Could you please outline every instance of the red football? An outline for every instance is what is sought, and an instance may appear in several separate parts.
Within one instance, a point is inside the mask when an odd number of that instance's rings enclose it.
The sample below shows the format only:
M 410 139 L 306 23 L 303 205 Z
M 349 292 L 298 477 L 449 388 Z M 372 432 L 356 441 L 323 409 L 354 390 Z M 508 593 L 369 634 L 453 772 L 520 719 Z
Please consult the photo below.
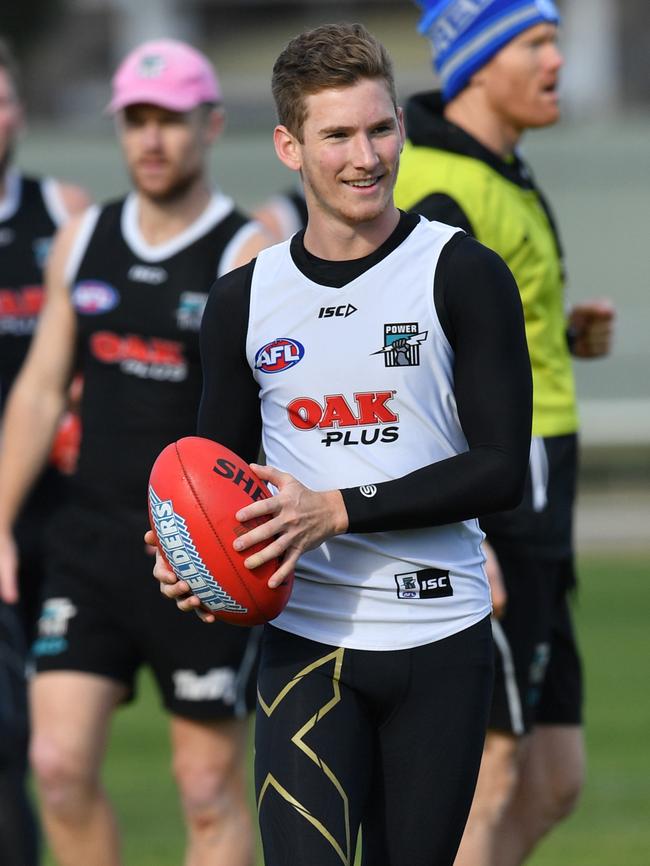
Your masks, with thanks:
M 275 589 L 268 589 L 267 581 L 280 564 L 276 558 L 254 570 L 245 567 L 244 561 L 249 555 L 265 546 L 265 542 L 240 553 L 233 549 L 233 539 L 259 523 L 248 522 L 245 527 L 235 519 L 235 513 L 247 504 L 270 496 L 267 487 L 253 472 L 248 464 L 230 450 L 211 440 L 200 437 L 186 437 L 168 445 L 157 458 L 150 473 L 148 498 L 150 522 L 160 550 L 178 578 L 187 582 L 204 607 L 221 620 L 234 624 L 249 626 L 266 622 L 276 617 L 285 606 L 291 592 L 293 577 Z

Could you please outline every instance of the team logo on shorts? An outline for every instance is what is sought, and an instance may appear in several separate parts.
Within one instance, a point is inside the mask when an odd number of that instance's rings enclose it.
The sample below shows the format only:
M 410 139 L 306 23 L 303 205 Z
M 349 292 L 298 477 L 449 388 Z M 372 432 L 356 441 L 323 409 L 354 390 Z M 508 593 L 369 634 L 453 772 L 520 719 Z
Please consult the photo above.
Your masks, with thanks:
M 237 613 L 246 613 L 247 609 L 236 602 L 221 586 L 209 572 L 195 546 L 183 517 L 174 511 L 172 500 L 161 500 L 150 484 L 149 489 L 149 501 L 151 514 L 158 542 L 165 557 L 178 579 L 186 581 L 192 591 L 210 611 L 225 611 Z
M 259 349 L 255 357 L 255 368 L 264 373 L 271 374 L 286 371 L 301 361 L 305 352 L 303 345 L 296 340 L 289 338 L 277 338 Z
M 38 624 L 38 637 L 32 648 L 35 656 L 57 655 L 65 651 L 68 646 L 67 633 L 70 620 L 77 614 L 78 610 L 71 600 L 65 597 L 47 598 L 43 605 Z
M 453 590 L 449 576 L 449 572 L 434 568 L 429 568 L 395 575 L 398 599 L 427 599 L 453 596 Z
M 210 669 L 204 674 L 200 674 L 193 670 L 180 670 L 174 671 L 173 676 L 175 697 L 181 700 L 192 701 L 221 701 L 225 704 L 231 706 L 235 703 L 237 695 L 237 675 L 235 669 L 228 667 Z
M 417 366 L 420 362 L 420 345 L 427 339 L 428 331 L 420 332 L 418 323 L 394 323 L 384 324 L 384 347 L 371 355 L 383 354 L 385 367 L 408 366 Z
M 120 295 L 116 288 L 104 282 L 92 280 L 78 282 L 74 287 L 72 293 L 72 302 L 75 309 L 82 315 L 98 315 L 114 309 L 120 301 Z

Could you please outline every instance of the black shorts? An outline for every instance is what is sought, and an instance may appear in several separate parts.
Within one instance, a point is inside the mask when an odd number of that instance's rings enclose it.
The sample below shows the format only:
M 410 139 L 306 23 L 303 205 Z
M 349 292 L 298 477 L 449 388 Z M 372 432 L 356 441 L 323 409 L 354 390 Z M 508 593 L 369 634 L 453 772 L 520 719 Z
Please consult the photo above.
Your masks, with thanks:
M 153 558 L 146 553 L 142 537 L 147 525 L 145 514 L 139 522 L 70 506 L 54 520 L 49 532 L 47 570 L 43 606 L 32 651 L 37 671 L 72 670 L 102 675 L 125 684 L 132 697 L 136 672 L 143 663 L 151 666 L 166 708 L 175 715 L 204 720 L 243 716 L 254 707 L 258 646 L 262 629 L 247 629 L 220 623 L 204 624 L 195 615 L 182 613 L 160 593 L 158 582 L 152 576 Z
M 269 625 L 265 628 L 259 674 L 255 770 L 259 817 L 266 866 L 334 866 L 354 862 L 359 825 L 362 829 L 362 863 L 367 866 L 431 864 L 452 866 L 470 807 L 482 752 L 492 683 L 492 641 L 488 618 L 460 633 L 428 645 L 398 651 L 367 651 L 342 649 L 304 639 Z
M 492 621 L 495 644 L 495 677 L 494 692 L 489 728 L 519 735 L 529 732 L 533 726 L 540 724 L 580 725 L 582 718 L 582 672 L 570 612 L 570 590 L 574 582 L 572 560 L 542 562 L 535 557 L 517 556 L 509 550 L 500 551 L 496 548 L 508 595 L 505 617 Z
M 504 618 L 493 623 L 495 643 L 495 678 L 494 695 L 489 728 L 519 734 L 527 733 L 535 724 L 581 724 L 583 692 L 581 667 L 570 611 L 570 594 L 575 585 L 575 577 L 572 544 L 572 519 L 577 467 L 577 443 L 575 435 L 546 438 L 544 442 L 547 467 L 546 505 L 537 512 L 533 504 L 533 484 L 529 473 L 524 501 L 517 509 L 480 521 L 501 565 L 508 599 Z

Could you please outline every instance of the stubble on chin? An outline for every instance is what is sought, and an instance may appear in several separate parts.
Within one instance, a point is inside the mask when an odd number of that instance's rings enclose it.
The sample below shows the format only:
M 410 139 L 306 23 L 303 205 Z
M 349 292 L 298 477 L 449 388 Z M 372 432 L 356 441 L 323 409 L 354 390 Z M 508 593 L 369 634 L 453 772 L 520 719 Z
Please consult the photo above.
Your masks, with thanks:
M 187 194 L 202 176 L 201 170 L 197 170 L 172 179 L 166 186 L 158 188 L 149 188 L 139 183 L 135 172 L 130 172 L 131 182 L 133 187 L 139 194 L 144 196 L 154 203 L 167 206 L 172 205 L 183 200 Z

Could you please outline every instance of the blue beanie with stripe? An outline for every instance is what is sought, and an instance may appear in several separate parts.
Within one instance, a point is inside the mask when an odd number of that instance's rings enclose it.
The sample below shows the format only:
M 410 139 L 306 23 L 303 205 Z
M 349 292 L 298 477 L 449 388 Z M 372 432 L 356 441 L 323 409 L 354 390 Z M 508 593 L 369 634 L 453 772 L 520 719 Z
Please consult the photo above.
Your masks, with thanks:
M 489 61 L 496 53 L 521 32 L 539 23 L 559 24 L 560 17 L 553 0 L 415 0 L 424 11 L 417 30 L 431 40 L 433 51 L 433 65 L 441 81 L 444 101 L 449 101 L 467 85 L 472 75 Z

